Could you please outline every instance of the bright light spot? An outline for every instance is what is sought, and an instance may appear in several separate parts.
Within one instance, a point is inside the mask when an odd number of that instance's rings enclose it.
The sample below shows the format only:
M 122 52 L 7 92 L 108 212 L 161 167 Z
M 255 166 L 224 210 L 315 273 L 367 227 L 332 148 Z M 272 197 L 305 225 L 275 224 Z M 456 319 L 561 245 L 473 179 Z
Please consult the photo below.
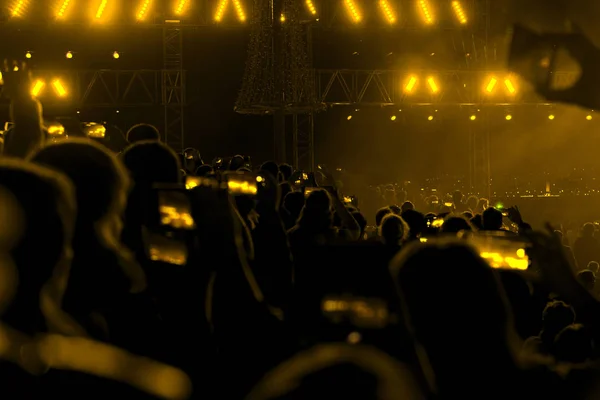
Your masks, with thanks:
M 427 80 L 429 86 L 432 93 L 436 93 L 440 90 L 439 89 L 433 77 L 429 77 Z
M 409 93 L 415 88 L 417 82 L 417 78 L 413 76 L 411 77 L 410 77 L 408 82 L 405 87 L 405 91 Z
M 434 23 L 434 18 L 428 1 L 426 0 L 418 0 L 418 5 L 420 9 L 423 18 L 426 24 L 430 25 Z
M 593 119 L 592 115 L 587 115 L 586 117 L 586 121 L 587 120 L 589 121 Z
M 307 7 L 309 11 L 312 15 L 316 15 L 317 13 L 317 11 L 312 0 L 305 0 L 306 7 Z
M 390 5 L 388 0 L 379 0 L 379 4 L 384 15 L 388 23 L 392 24 L 396 22 L 397 18 L 395 13 L 391 5 Z
M 431 121 L 435 118 L 431 115 L 429 117 L 428 115 L 428 120 Z
M 215 21 L 220 22 L 222 19 L 225 11 L 228 4 L 228 0 L 220 0 L 220 1 L 217 7 L 214 17 Z
M 68 51 L 65 56 L 66 56 L 67 59 L 72 59 L 73 57 L 73 53 L 70 51 Z
M 119 59 L 120 57 L 120 56 L 119 52 L 115 51 L 114 51 L 112 56 L 113 56 L 114 59 Z
M 108 4 L 108 0 L 101 0 L 101 1 L 96 12 L 95 17 L 96 19 L 100 19 L 103 15 L 107 5 Z
M 140 21 L 144 20 L 146 18 L 149 8 L 152 3 L 152 0 L 143 0 L 142 4 L 137 13 L 137 20 Z
M 498 81 L 496 78 L 492 77 L 489 81 L 485 88 L 486 92 L 491 93 L 494 89 Z
M 514 94 L 516 91 L 516 89 L 511 80 L 507 78 L 504 82 L 506 87 L 510 94 Z
M 505 119 L 508 121 L 512 120 L 512 115 L 509 114 L 505 116 Z
M 280 18 L 280 22 L 285 22 L 286 19 L 284 14 L 281 14 Z
M 14 17 L 18 17 L 22 16 L 23 11 L 24 12 L 26 4 L 25 0 L 17 0 L 12 10 L 11 11 L 11 15 Z
M 391 122 L 392 121 L 394 121 L 398 118 L 394 115 L 390 117 Z
M 60 18 L 64 17 L 68 8 L 69 4 L 70 4 L 71 0 L 61 0 L 60 6 L 57 13 L 57 17 Z
M 463 8 L 459 0 L 453 0 L 451 4 L 456 18 L 463 25 L 467 23 L 467 18 Z
M 548 117 L 549 120 L 554 120 L 555 118 L 556 117 L 552 114 L 551 113 Z
M 59 124 L 53 124 L 47 127 L 48 134 L 53 135 L 62 135 L 65 133 L 65 129 L 63 125 Z
M 353 22 L 357 23 L 361 21 L 362 17 L 354 1 L 355 0 L 344 0 L 345 6 L 348 13 Z
M 59 97 L 63 97 L 67 95 L 67 92 L 64 86 L 60 80 L 59 79 L 55 79 L 54 81 L 53 79 L 52 85 L 56 93 Z
M 34 83 L 31 91 L 31 95 L 35 97 L 38 97 L 41 93 L 43 89 L 45 86 L 45 82 L 41 80 L 36 80 Z
M 241 0 L 233 0 L 234 5 L 238 19 L 238 20 L 242 22 L 246 21 L 246 17 L 245 12 L 241 3 Z
M 516 253 L 518 258 L 524 258 L 526 255 L 526 253 L 524 249 L 518 249 Z
M 475 121 L 477 117 L 475 116 L 477 115 L 471 115 L 470 118 L 471 121 Z
M 32 57 L 32 53 L 28 51 L 29 52 L 26 52 L 25 56 L 27 59 L 31 59 Z
M 347 118 L 348 122 L 349 121 L 352 119 L 352 115 L 348 115 Z
M 186 5 L 187 5 L 187 0 L 178 0 L 177 4 L 175 8 L 175 14 L 177 15 L 181 15 L 184 13 Z

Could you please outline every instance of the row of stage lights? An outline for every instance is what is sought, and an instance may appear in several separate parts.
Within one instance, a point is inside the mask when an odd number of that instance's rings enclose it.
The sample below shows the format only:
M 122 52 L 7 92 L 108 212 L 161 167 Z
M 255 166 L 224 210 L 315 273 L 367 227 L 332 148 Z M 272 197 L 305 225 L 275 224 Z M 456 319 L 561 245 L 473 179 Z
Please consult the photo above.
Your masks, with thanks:
M 406 80 L 403 86 L 403 90 L 405 94 L 413 94 L 418 87 L 420 79 L 417 75 L 410 75 Z M 494 94 L 501 79 L 495 76 L 489 76 L 483 88 L 484 93 L 489 94 Z M 503 86 L 508 95 L 515 95 L 517 91 L 514 78 L 508 76 L 503 79 Z M 432 94 L 438 94 L 440 91 L 440 86 L 437 79 L 433 76 L 429 76 L 425 80 L 427 87 Z
M 219 0 L 214 11 L 213 18 L 216 22 L 220 22 L 230 7 L 231 3 L 238 20 L 243 23 L 247 19 L 244 2 L 249 0 Z M 396 0 L 377 0 L 381 16 L 390 24 L 395 24 L 398 20 L 398 8 Z M 424 23 L 433 26 L 436 22 L 436 11 L 429 0 L 415 0 L 415 6 Z M 350 20 L 355 23 L 359 23 L 363 21 L 362 7 L 365 0 L 337 0 L 342 2 Z M 119 0 L 93 0 L 91 14 L 94 20 L 102 21 L 113 6 Z M 57 20 L 65 20 L 75 4 L 72 0 L 56 0 L 55 15 Z M 460 0 L 451 0 L 450 6 L 456 20 L 460 24 L 465 26 L 468 22 L 467 14 Z M 141 0 L 136 9 L 136 19 L 141 22 L 147 19 L 156 0 Z M 25 16 L 32 0 L 12 0 L 11 15 L 16 18 Z M 195 0 L 172 0 L 171 12 L 178 17 L 183 16 Z M 314 0 L 299 0 L 304 2 L 307 11 L 316 18 L 318 11 Z M 285 15 L 280 15 L 281 22 L 285 22 Z
M 509 113 L 504 116 L 505 121 L 513 121 L 513 115 Z M 477 114 L 471 114 L 468 119 L 471 121 L 477 121 Z M 548 120 L 553 121 L 557 118 L 554 114 L 548 114 Z M 433 121 L 436 119 L 433 114 L 426 117 L 428 121 Z M 390 121 L 397 121 L 398 117 L 395 115 L 390 115 Z M 593 120 L 593 115 L 589 114 L 584 118 L 588 121 Z M 353 115 L 349 114 L 346 118 L 348 122 L 353 119 Z M 359 111 L 358 109 L 354 111 Z M 401 111 L 403 110 L 398 110 Z
M 67 51 L 65 54 L 65 58 L 69 59 L 73 59 L 75 55 L 75 53 L 71 51 Z M 119 52 L 118 51 L 114 51 L 111 55 L 113 59 L 119 59 L 121 56 Z M 33 52 L 29 51 L 28 50 L 25 54 L 25 58 L 28 59 L 32 59 L 33 57 Z

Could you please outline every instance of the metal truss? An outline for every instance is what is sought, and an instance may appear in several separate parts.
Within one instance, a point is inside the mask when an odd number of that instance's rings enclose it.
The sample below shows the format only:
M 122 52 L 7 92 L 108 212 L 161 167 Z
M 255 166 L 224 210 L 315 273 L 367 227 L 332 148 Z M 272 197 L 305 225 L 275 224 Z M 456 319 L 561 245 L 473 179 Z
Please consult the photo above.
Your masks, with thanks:
M 296 169 L 302 169 L 308 171 L 315 171 L 314 140 L 314 113 L 309 113 L 307 114 L 293 114 L 292 118 L 293 152 L 293 164 Z
M 184 111 L 186 103 L 185 72 L 183 69 L 183 40 L 182 29 L 176 26 L 167 25 L 163 29 L 163 56 L 164 68 L 161 75 L 162 79 L 161 91 L 162 103 L 164 107 L 164 139 L 166 144 L 177 151 L 182 151 L 184 148 Z

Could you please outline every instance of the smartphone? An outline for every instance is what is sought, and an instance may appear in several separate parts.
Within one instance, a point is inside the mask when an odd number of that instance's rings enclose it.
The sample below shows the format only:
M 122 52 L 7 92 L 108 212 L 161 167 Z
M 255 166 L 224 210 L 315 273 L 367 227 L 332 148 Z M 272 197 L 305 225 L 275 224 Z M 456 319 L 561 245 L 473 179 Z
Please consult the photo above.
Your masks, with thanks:
M 158 189 L 159 226 L 166 227 L 177 230 L 191 230 L 195 228 L 195 223 L 192 216 L 192 210 L 191 201 L 184 189 Z
M 440 228 L 444 223 L 444 219 L 442 218 L 434 218 L 433 222 L 432 220 L 430 226 L 433 228 Z
M 264 178 L 250 173 L 236 172 L 229 172 L 222 175 L 229 192 L 232 196 L 238 196 L 242 195 L 251 196 L 255 196 L 258 191 L 258 183 L 264 183 Z
M 515 235 L 510 232 L 487 232 L 481 231 L 479 232 L 462 232 L 462 237 L 466 238 L 470 243 L 489 264 L 493 268 L 500 269 L 523 270 L 527 270 L 530 264 L 530 260 L 528 254 L 528 249 L 531 245 L 521 237 Z
M 328 296 L 323 299 L 321 306 L 322 312 L 327 319 L 334 323 L 341 323 L 348 322 L 357 327 L 371 329 L 378 329 L 383 328 L 388 325 L 390 316 L 386 302 L 378 298 L 366 298 L 347 296 Z
M 355 197 L 353 196 L 343 196 L 343 203 L 346 204 L 352 204 L 354 200 Z
M 184 238 L 179 238 L 174 234 L 167 234 L 151 232 L 144 228 L 143 233 L 143 238 L 144 244 L 148 258 L 153 261 L 180 266 L 186 265 L 188 258 L 188 249 Z
M 449 202 L 445 202 L 444 205 L 446 207 L 453 207 L 453 203 Z

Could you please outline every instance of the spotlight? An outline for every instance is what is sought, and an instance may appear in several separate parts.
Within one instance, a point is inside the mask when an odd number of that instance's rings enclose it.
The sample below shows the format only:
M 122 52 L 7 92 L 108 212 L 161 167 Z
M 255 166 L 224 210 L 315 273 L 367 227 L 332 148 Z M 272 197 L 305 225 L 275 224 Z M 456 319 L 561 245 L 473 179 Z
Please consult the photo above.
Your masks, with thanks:
M 120 57 L 120 56 L 119 52 L 115 51 L 114 51 L 112 56 L 113 56 L 114 59 L 119 59 Z
M 68 59 L 72 59 L 73 57 L 73 53 L 70 51 L 69 50 L 66 54 L 66 58 Z
M 470 118 L 471 121 L 475 121 L 477 117 L 475 116 L 477 115 L 471 115 Z
M 347 118 L 348 122 L 349 121 L 352 119 L 352 115 L 348 115 Z
M 27 51 L 25 55 L 25 56 L 27 59 L 31 59 L 32 57 L 32 53 L 28 51 Z
M 435 118 L 431 115 L 429 117 L 428 115 L 428 120 L 431 121 Z
M 593 119 L 592 115 L 587 115 L 586 117 L 586 121 L 587 120 L 589 121 Z
M 509 114 L 505 116 L 505 119 L 508 121 L 512 120 L 512 115 Z
M 555 118 L 556 117 L 552 114 L 551 113 L 548 117 L 549 120 L 554 120 Z
M 392 121 L 394 121 L 398 118 L 394 115 L 390 117 L 391 122 Z

